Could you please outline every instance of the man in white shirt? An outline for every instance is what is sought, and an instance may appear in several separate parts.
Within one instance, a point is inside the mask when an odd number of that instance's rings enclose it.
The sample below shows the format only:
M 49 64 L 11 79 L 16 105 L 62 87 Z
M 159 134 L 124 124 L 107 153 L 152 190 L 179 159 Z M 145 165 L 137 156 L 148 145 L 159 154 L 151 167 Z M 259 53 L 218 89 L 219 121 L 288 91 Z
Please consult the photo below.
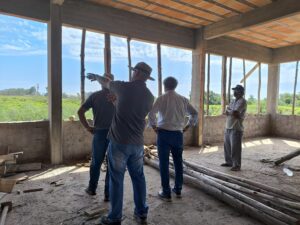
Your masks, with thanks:
M 181 197 L 181 193 L 183 181 L 183 166 L 182 162 L 183 142 L 183 133 L 191 126 L 196 126 L 198 115 L 197 111 L 193 108 L 188 99 L 180 95 L 175 92 L 178 82 L 174 77 L 167 77 L 162 84 L 164 84 L 165 94 L 158 98 L 148 116 L 150 125 L 157 134 L 157 143 L 159 159 L 161 180 L 162 190 L 158 194 L 162 200 L 171 201 L 171 190 L 169 182 L 169 155 L 171 150 L 173 158 L 175 170 L 175 184 L 172 190 L 176 195 L 177 197 Z M 187 115 L 189 119 L 187 123 L 185 121 Z M 157 113 L 159 117 L 155 117 Z

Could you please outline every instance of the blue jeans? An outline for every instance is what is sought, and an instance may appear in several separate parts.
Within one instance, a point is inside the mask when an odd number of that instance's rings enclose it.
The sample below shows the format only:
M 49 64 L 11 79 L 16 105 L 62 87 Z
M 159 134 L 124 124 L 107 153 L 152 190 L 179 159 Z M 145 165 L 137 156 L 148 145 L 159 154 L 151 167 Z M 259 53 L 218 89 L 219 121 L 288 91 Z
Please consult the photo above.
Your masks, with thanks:
M 134 212 L 138 217 L 147 216 L 148 211 L 148 207 L 146 203 L 146 185 L 144 173 L 143 168 L 143 160 L 144 150 L 143 145 L 129 145 L 121 144 L 111 141 L 110 142 L 108 152 L 108 156 L 110 176 L 110 201 L 111 205 L 108 217 L 111 221 L 118 222 L 116 221 L 121 221 L 122 217 L 123 197 L 123 191 L 124 177 L 125 171 L 127 166 L 132 182 L 134 194 L 134 198 L 135 208 Z
M 175 183 L 174 188 L 175 192 L 180 193 L 182 189 L 183 179 L 183 161 L 182 157 L 183 149 L 183 133 L 180 131 L 171 131 L 160 129 L 157 135 L 157 144 L 159 160 L 161 180 L 162 189 L 164 194 L 169 195 L 171 194 L 171 190 L 169 182 L 169 156 L 171 151 L 173 159 L 175 170 Z
M 100 169 L 105 157 L 107 148 L 109 143 L 109 140 L 107 139 L 108 129 L 102 129 L 100 130 L 96 130 L 93 137 L 92 148 L 92 158 L 90 168 L 90 174 L 89 189 L 93 191 L 97 189 L 99 177 L 100 177 Z M 104 192 L 105 196 L 109 197 L 109 173 L 107 169 L 105 180 L 105 188 Z

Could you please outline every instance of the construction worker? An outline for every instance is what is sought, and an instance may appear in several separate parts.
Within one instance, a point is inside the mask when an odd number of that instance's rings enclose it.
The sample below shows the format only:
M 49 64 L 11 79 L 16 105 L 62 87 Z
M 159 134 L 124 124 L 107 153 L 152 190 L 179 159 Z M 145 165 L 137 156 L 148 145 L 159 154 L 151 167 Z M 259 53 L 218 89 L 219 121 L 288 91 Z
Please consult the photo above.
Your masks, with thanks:
M 171 201 L 171 190 L 169 182 L 169 155 L 171 150 L 175 169 L 175 184 L 172 191 L 177 197 L 181 197 L 181 193 L 183 181 L 183 161 L 182 157 L 183 149 L 183 133 L 192 125 L 196 125 L 198 116 L 197 112 L 189 102 L 189 100 L 175 92 L 178 82 L 174 77 L 168 77 L 163 81 L 165 94 L 159 97 L 156 101 L 148 117 L 150 126 L 152 127 L 157 134 L 157 144 L 159 160 L 162 190 L 157 194 L 162 200 Z M 186 116 L 189 116 L 189 121 L 185 123 Z M 158 119 L 155 117 L 158 112 Z
M 110 93 L 108 89 L 102 86 L 102 90 L 96 92 L 90 95 L 87 99 L 81 106 L 78 111 L 78 115 L 81 123 L 86 129 L 89 132 L 93 135 L 92 150 L 92 155 L 90 167 L 90 178 L 88 187 L 85 190 L 87 194 L 92 195 L 96 195 L 96 190 L 98 185 L 98 181 L 100 176 L 100 169 L 105 157 L 109 141 L 107 137 L 108 132 L 115 112 L 115 107 L 110 99 Z M 109 201 L 109 171 L 107 170 L 106 172 L 104 194 L 104 201 Z M 91 108 L 93 112 L 93 126 L 90 126 L 86 118 L 85 113 Z M 110 74 L 106 74 L 105 78 L 113 81 L 114 77 Z
M 242 138 L 244 129 L 243 124 L 247 107 L 247 102 L 244 98 L 244 94 L 245 92 L 244 87 L 240 85 L 235 85 L 237 86 L 231 89 L 234 91 L 234 95 L 235 99 L 231 101 L 225 112 L 226 118 L 226 125 L 224 139 L 224 147 L 225 163 L 220 165 L 226 167 L 231 167 L 231 171 L 240 171 L 241 167 Z
M 145 126 L 145 118 L 151 109 L 154 101 L 154 97 L 146 86 L 147 79 L 154 80 L 150 75 L 152 70 L 150 66 L 143 62 L 139 62 L 133 69 L 132 80 L 129 82 L 111 81 L 95 74 L 88 74 L 88 78 L 92 80 L 96 80 L 101 84 L 107 87 L 112 93 L 116 95 L 116 111 L 109 133 L 110 144 L 109 145 L 108 156 L 110 176 L 110 201 L 111 205 L 108 216 L 101 217 L 101 224 L 112 224 L 116 225 L 121 224 L 122 217 L 123 197 L 124 173 L 127 166 L 133 185 L 135 209 L 134 212 L 134 217 L 139 223 L 144 224 L 147 220 L 148 207 L 146 203 L 146 185 L 143 167 L 143 157 L 144 151 L 143 144 L 144 142 L 143 133 Z

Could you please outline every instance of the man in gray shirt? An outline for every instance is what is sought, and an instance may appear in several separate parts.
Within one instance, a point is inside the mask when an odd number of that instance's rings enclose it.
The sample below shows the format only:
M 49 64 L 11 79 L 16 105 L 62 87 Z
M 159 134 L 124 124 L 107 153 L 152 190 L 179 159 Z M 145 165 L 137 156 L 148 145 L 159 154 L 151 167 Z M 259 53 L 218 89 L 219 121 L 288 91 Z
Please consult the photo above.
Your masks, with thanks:
M 172 190 L 176 195 L 177 197 L 181 197 L 181 193 L 183 180 L 183 164 L 182 160 L 183 146 L 183 133 L 188 129 L 191 124 L 193 126 L 197 124 L 198 114 L 186 98 L 176 93 L 175 91 L 178 81 L 173 77 L 168 77 L 163 81 L 165 92 L 165 94 L 159 97 L 156 101 L 149 115 L 149 123 L 157 134 L 157 143 L 159 159 L 160 170 L 162 190 L 157 194 L 162 200 L 171 201 L 171 189 L 169 183 L 169 155 L 171 150 L 175 168 L 175 184 Z M 188 121 L 186 124 L 186 116 L 190 116 Z M 158 112 L 158 118 L 155 117 Z
M 235 99 L 230 103 L 225 112 L 226 118 L 226 125 L 224 139 L 224 147 L 225 163 L 221 164 L 221 166 L 230 167 L 232 171 L 239 171 L 241 167 L 242 138 L 244 129 L 243 124 L 247 107 L 247 102 L 244 98 L 244 87 L 240 85 L 236 85 L 236 87 L 232 88 L 234 91 L 234 95 Z
M 90 95 L 86 101 L 82 104 L 78 111 L 78 115 L 81 123 L 93 136 L 92 151 L 92 157 L 90 167 L 90 178 L 88 187 L 85 191 L 90 195 L 96 195 L 96 191 L 100 174 L 100 169 L 106 154 L 106 150 L 108 146 L 109 141 L 107 137 L 108 132 L 115 112 L 115 108 L 112 102 L 108 98 L 110 93 L 108 89 L 102 86 L 102 90 L 94 93 Z M 107 169 L 105 181 L 104 198 L 105 202 L 109 200 L 109 180 L 108 171 Z M 93 126 L 90 126 L 86 119 L 85 114 L 91 108 L 93 112 Z M 113 80 L 113 75 L 106 75 L 107 79 Z
M 102 217 L 101 224 L 112 224 L 116 225 L 121 224 L 122 217 L 123 197 L 123 187 L 125 170 L 127 166 L 132 182 L 133 186 L 135 207 L 134 214 L 135 219 L 140 223 L 146 223 L 148 210 L 146 202 L 146 185 L 143 167 L 143 156 L 144 152 L 143 143 L 143 133 L 145 126 L 145 118 L 151 109 L 154 101 L 154 97 L 146 86 L 147 79 L 154 80 L 150 75 L 152 70 L 150 66 L 143 62 L 139 62 L 133 69 L 132 81 L 128 82 L 114 81 L 110 81 L 94 74 L 88 74 L 88 78 L 92 80 L 96 80 L 101 84 L 107 87 L 116 97 L 116 111 L 109 133 L 110 142 L 109 147 L 108 154 L 110 177 L 110 198 L 111 206 L 108 216 Z

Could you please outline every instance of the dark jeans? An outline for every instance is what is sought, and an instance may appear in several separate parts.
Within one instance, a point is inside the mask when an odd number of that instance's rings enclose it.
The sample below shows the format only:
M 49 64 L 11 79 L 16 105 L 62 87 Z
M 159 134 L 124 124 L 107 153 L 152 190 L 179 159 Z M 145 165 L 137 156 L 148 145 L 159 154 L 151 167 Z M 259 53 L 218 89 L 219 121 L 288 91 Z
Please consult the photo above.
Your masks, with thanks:
M 159 160 L 161 180 L 161 183 L 164 194 L 169 195 L 171 192 L 169 181 L 169 156 L 171 151 L 173 159 L 175 170 L 175 181 L 174 190 L 180 193 L 182 188 L 183 180 L 183 161 L 182 157 L 183 149 L 183 133 L 180 131 L 170 131 L 159 129 L 157 136 L 157 144 Z
M 134 212 L 136 216 L 142 217 L 146 217 L 148 212 L 148 207 L 146 203 L 146 183 L 143 168 L 143 160 L 144 150 L 143 145 L 131 145 L 121 144 L 111 141 L 109 145 L 108 151 L 108 155 L 110 176 L 110 201 L 111 205 L 108 216 L 109 219 L 114 222 L 119 222 L 122 218 L 123 198 L 124 186 L 124 177 L 125 171 L 127 166 L 129 174 L 131 178 L 133 187 L 135 208 Z
M 92 158 L 90 168 L 90 174 L 89 189 L 93 191 L 97 189 L 99 177 L 100 177 L 100 169 L 103 162 L 105 158 L 106 152 L 109 142 L 108 138 L 107 140 L 108 129 L 103 129 L 99 130 L 96 130 L 93 137 L 92 150 Z M 105 188 L 104 192 L 105 196 L 109 197 L 109 170 L 107 169 L 105 180 Z
M 225 130 L 224 141 L 224 151 L 225 161 L 226 163 L 231 165 L 234 167 L 241 167 L 241 163 L 242 143 L 242 139 L 243 133 L 244 132 L 233 129 L 227 129 Z

